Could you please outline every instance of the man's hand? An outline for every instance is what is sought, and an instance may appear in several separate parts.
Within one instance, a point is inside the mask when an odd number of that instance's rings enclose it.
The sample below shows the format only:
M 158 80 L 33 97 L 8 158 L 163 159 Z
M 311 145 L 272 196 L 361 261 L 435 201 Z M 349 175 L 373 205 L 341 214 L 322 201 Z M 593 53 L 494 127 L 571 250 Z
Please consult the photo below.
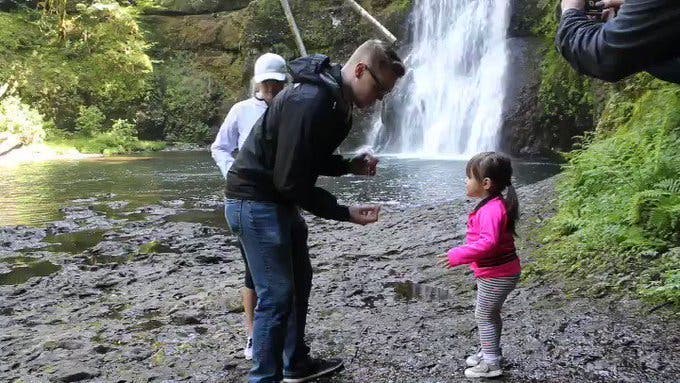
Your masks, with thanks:
M 350 218 L 350 222 L 357 224 L 364 225 L 376 222 L 378 221 L 379 214 L 380 210 L 380 206 L 357 205 L 349 207 Z
M 437 260 L 436 265 L 439 267 L 445 268 L 449 269 L 452 268 L 448 259 L 448 254 L 445 253 L 445 254 L 437 256 Z
M 619 8 L 623 5 L 625 1 L 623 0 L 602 0 L 598 2 L 598 5 L 600 5 L 605 9 L 613 8 L 614 10 L 618 11 Z
M 352 174 L 359 175 L 364 175 L 373 176 L 376 174 L 376 170 L 379 160 L 370 153 L 362 153 L 354 157 L 350 162 L 350 170 Z
M 617 14 L 620 8 L 624 4 L 624 0 L 603 0 L 598 2 L 598 5 L 601 5 L 603 7 L 602 20 L 608 21 L 614 18 Z
M 561 5 L 562 14 L 563 13 L 570 9 L 584 10 L 585 8 L 585 0 L 562 0 Z

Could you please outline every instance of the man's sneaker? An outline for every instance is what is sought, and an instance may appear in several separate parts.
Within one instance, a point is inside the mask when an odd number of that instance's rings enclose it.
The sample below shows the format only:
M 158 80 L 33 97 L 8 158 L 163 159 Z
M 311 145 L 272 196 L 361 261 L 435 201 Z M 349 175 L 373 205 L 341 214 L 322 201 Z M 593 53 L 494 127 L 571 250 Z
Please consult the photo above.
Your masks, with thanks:
M 326 360 L 320 359 L 314 359 L 310 358 L 299 371 L 289 372 L 284 371 L 284 376 L 283 383 L 300 383 L 310 381 L 322 376 L 328 375 L 340 370 L 343 366 L 342 360 L 336 359 L 330 359 Z
M 466 365 L 470 367 L 473 367 L 478 365 L 483 359 L 483 353 L 480 348 L 480 350 L 476 353 L 472 355 L 471 355 L 466 358 Z
M 468 378 L 488 378 L 497 377 L 503 374 L 502 370 L 498 364 L 488 363 L 482 359 L 477 366 L 472 367 L 465 369 L 465 376 Z
M 253 342 L 252 337 L 248 337 L 246 345 L 243 351 L 244 356 L 246 360 L 252 360 L 253 356 Z

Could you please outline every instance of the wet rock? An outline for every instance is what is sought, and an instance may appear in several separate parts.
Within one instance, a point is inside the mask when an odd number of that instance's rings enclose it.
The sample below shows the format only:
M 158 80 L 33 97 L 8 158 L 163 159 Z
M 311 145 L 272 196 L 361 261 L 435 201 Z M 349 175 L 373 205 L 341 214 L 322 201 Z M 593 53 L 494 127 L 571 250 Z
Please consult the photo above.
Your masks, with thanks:
M 166 207 L 177 208 L 184 206 L 185 202 L 186 201 L 180 200 L 166 200 L 160 202 L 162 206 Z
M 172 323 L 176 325 L 189 325 L 200 324 L 205 316 L 205 314 L 201 312 L 193 310 L 189 310 L 185 311 L 179 311 L 172 314 L 171 319 Z
M 46 231 L 48 235 L 54 235 L 64 233 L 72 232 L 78 230 L 80 226 L 76 222 L 72 221 L 59 221 L 55 222 L 52 222 L 46 225 Z
M 138 250 L 136 246 L 126 242 L 110 241 L 103 241 L 86 251 L 92 263 L 99 264 L 125 262 L 130 260 L 134 257 Z
M 87 206 L 71 206 L 60 209 L 60 210 L 64 215 L 67 220 L 76 220 L 89 218 L 93 217 L 97 214 L 91 207 Z
M 198 255 L 195 259 L 198 263 L 203 264 L 216 264 L 220 263 L 224 261 L 224 258 L 219 256 L 214 256 Z
M 115 210 L 121 209 L 129 205 L 129 202 L 127 201 L 111 201 L 113 202 L 109 202 L 105 203 L 106 206 L 111 209 L 117 209 Z
M 508 72 L 514 74 L 508 78 L 506 94 L 503 107 L 503 124 L 501 130 L 503 149 L 512 154 L 520 154 L 526 156 L 535 156 L 548 155 L 552 149 L 552 134 L 544 129 L 539 123 L 538 91 L 540 84 L 540 63 L 543 56 L 544 40 L 534 37 L 508 38 L 509 55 Z
M 130 360 L 140 362 L 149 358 L 154 354 L 154 351 L 146 348 L 138 347 L 134 347 L 124 353 L 124 358 Z
M 233 289 L 227 289 L 221 297 L 219 305 L 221 309 L 229 313 L 236 313 L 243 312 L 244 308 L 240 291 Z
M 0 307 L 0 315 L 7 316 L 9 316 L 13 314 L 15 309 L 9 306 L 4 306 L 6 307 Z
M 0 251 L 15 251 L 23 249 L 42 247 L 41 241 L 45 237 L 46 233 L 43 229 L 30 228 L 23 226 L 17 226 L 13 228 L 9 227 L 0 227 Z
M 83 343 L 79 341 L 72 339 L 62 339 L 58 340 L 48 341 L 43 344 L 43 348 L 46 350 L 54 350 L 58 349 L 71 350 L 77 350 L 83 348 Z
M 100 375 L 99 371 L 95 369 L 82 366 L 75 364 L 65 364 L 58 367 L 59 370 L 53 375 L 56 381 L 61 382 L 77 382 L 94 378 Z
M 94 287 L 100 289 L 107 289 L 112 287 L 119 283 L 120 281 L 119 279 L 115 279 L 110 277 L 106 277 L 101 280 L 96 282 L 95 281 Z
M 104 345 L 98 345 L 94 347 L 93 346 L 93 351 L 99 354 L 105 354 L 115 349 L 112 349 L 114 348 Z

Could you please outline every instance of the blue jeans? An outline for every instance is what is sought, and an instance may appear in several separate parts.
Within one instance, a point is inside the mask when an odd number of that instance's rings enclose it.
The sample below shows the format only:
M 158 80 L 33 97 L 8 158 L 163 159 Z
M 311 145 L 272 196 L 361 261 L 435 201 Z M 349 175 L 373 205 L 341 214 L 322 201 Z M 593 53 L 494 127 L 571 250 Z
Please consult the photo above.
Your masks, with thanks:
M 301 363 L 306 361 L 309 350 L 304 341 L 307 311 L 312 278 L 312 271 L 307 244 L 308 229 L 296 207 L 282 205 L 274 203 L 243 200 L 226 200 L 225 212 L 228 224 L 233 233 L 237 235 L 244 249 L 258 298 L 258 302 L 255 311 L 253 338 L 253 365 L 249 375 L 249 383 L 259 383 L 280 382 L 283 377 L 283 370 L 295 371 Z

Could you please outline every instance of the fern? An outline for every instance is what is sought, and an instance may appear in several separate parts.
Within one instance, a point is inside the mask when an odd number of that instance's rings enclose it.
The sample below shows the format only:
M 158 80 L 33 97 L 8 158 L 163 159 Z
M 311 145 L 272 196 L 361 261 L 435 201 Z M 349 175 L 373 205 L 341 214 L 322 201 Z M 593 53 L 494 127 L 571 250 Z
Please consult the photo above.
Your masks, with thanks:
M 680 194 L 680 178 L 672 179 L 668 178 L 670 179 L 665 179 L 661 181 L 655 185 L 655 188 L 660 189 L 667 192 L 675 194 Z
M 639 224 L 646 220 L 649 211 L 656 207 L 663 197 L 667 196 L 669 193 L 663 190 L 655 189 L 645 190 L 637 193 L 633 196 L 631 206 L 628 217 L 630 222 L 634 224 Z

